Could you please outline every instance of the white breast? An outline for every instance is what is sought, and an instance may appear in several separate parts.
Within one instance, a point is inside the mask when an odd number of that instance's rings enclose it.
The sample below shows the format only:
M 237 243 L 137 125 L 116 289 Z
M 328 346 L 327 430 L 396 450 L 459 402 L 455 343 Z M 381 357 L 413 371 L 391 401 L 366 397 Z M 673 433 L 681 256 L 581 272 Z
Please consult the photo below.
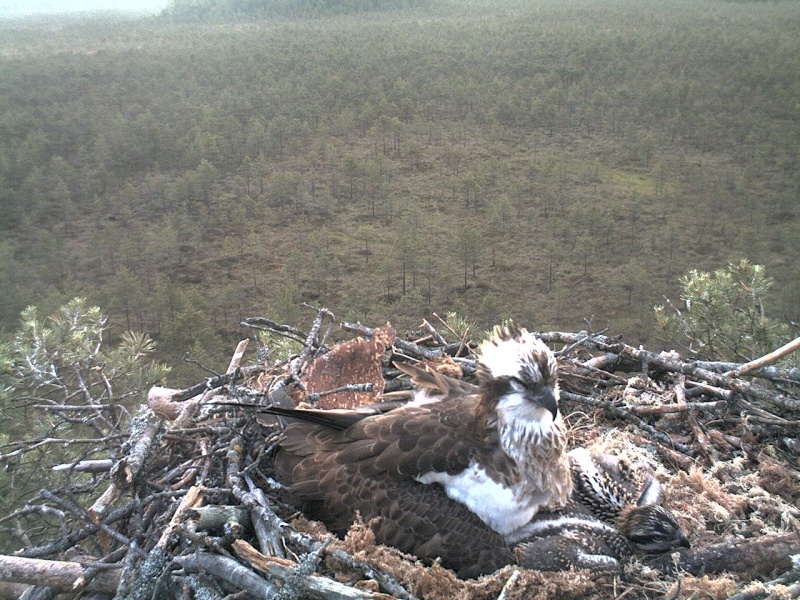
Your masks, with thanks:
M 490 478 L 484 469 L 473 461 L 467 469 L 456 475 L 437 472 L 427 473 L 415 479 L 424 484 L 440 483 L 449 497 L 463 504 L 479 517 L 489 526 L 502 535 L 506 535 L 529 522 L 536 512 L 539 505 L 548 499 L 544 493 L 541 498 L 528 496 L 525 502 L 519 502 L 513 488 L 506 487 Z

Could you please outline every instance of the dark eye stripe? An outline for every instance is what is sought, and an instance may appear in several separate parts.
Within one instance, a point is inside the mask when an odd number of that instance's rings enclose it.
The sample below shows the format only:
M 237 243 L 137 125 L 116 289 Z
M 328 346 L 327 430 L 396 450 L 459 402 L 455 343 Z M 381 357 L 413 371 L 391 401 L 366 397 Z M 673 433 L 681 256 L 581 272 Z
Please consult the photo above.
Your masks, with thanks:
M 508 393 L 511 389 L 511 385 L 508 378 L 498 378 L 489 381 L 489 384 L 493 393 L 499 397 L 504 395 Z

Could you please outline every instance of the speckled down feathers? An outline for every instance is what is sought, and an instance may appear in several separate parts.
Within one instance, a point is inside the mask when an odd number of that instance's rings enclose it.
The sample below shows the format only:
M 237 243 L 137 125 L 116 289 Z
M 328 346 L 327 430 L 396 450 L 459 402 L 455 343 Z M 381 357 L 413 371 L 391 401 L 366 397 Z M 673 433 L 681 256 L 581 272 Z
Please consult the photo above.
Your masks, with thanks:
M 630 464 L 611 455 L 594 453 L 582 448 L 571 450 L 570 456 L 574 486 L 571 500 L 564 508 L 550 512 L 542 512 L 517 533 L 515 553 L 520 564 L 542 570 L 561 570 L 567 568 L 587 568 L 597 572 L 615 572 L 622 570 L 622 561 L 633 555 L 636 550 L 647 552 L 662 552 L 676 547 L 689 545 L 673 514 L 659 504 L 663 499 L 663 493 L 650 468 L 642 464 Z

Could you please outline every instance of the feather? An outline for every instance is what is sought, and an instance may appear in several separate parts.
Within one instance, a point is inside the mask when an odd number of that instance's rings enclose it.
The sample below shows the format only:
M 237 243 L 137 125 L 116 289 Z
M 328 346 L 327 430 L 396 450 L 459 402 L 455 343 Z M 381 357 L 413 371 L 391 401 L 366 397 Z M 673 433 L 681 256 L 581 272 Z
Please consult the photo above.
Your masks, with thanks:
M 441 557 L 444 565 L 469 575 L 491 571 L 514 558 L 504 536 L 526 523 L 545 504 L 563 505 L 570 496 L 572 483 L 565 447 L 565 432 L 557 409 L 558 393 L 555 357 L 543 343 L 520 327 L 497 328 L 491 340 L 483 345 L 478 362 L 478 387 L 428 369 L 404 364 L 397 367 L 410 377 L 417 390 L 415 401 L 371 405 L 349 410 L 266 408 L 266 412 L 288 419 L 275 458 L 276 478 L 288 487 L 291 502 L 341 535 L 359 514 L 373 525 L 377 539 L 423 558 Z

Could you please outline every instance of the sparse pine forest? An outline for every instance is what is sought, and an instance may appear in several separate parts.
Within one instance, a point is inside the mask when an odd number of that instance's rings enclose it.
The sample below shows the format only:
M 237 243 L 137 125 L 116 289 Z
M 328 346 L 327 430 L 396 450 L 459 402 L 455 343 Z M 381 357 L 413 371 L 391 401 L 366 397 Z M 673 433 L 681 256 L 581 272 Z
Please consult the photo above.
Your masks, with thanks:
M 221 368 L 240 336 L 239 321 L 255 314 L 297 324 L 315 316 L 300 303 L 329 307 L 340 318 L 411 329 L 432 312 L 456 310 L 485 326 L 511 316 L 536 329 L 583 329 L 588 318 L 635 343 L 656 341 L 655 305 L 678 300 L 681 277 L 691 269 L 713 271 L 746 256 L 775 279 L 766 312 L 783 322 L 800 320 L 800 207 L 800 2 L 770 2 L 577 0 L 573 2 L 497 0 L 349 3 L 217 3 L 176 0 L 164 16 L 149 18 L 0 21 L 0 328 L 12 332 L 24 307 L 33 303 L 46 315 L 78 295 L 109 313 L 118 335 L 128 329 L 144 331 L 157 340 L 160 359 L 177 365 L 185 352 L 209 367 Z M 195 381 L 187 367 L 173 373 Z

